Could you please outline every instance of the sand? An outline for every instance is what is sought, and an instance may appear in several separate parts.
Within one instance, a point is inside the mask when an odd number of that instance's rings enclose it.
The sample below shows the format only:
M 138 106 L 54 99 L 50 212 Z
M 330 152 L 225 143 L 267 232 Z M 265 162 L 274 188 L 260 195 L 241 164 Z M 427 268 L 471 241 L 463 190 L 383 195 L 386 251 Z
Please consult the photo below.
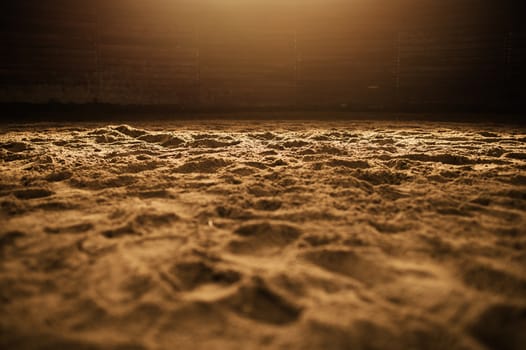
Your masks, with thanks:
M 453 123 L 365 122 L 182 121 L 125 125 L 91 124 L 53 124 L 3 125 L 0 134 L 0 347 L 7 349 L 524 349 L 526 338 L 526 128 Z

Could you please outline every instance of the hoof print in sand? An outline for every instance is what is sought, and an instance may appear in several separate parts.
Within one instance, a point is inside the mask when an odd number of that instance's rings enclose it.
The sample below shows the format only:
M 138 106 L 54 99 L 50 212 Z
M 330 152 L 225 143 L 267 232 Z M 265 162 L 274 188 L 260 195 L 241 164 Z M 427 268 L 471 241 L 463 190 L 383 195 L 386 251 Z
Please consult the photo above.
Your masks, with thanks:
M 241 287 L 235 294 L 227 298 L 223 301 L 227 307 L 240 316 L 261 322 L 277 325 L 282 325 L 294 322 L 301 316 L 302 310 L 299 306 L 294 304 L 270 289 L 261 281 L 257 280 L 250 285 Z
M 27 150 L 31 150 L 32 148 L 30 144 L 23 142 L 6 142 L 8 143 L 4 143 L 0 144 L 0 147 L 8 151 L 15 153 L 22 152 Z
M 220 169 L 229 165 L 231 163 L 223 159 L 215 158 L 199 158 L 201 159 L 196 159 L 189 161 L 175 169 L 175 172 L 182 173 L 214 173 Z
M 236 145 L 242 142 L 239 141 L 227 142 L 214 139 L 202 139 L 193 142 L 188 146 L 195 148 L 217 148 L 228 147 Z
M 26 236 L 26 234 L 19 231 L 12 231 L 2 234 L 0 234 L 0 251 L 5 247 L 11 246 L 15 244 L 17 240 L 22 238 Z
M 171 191 L 164 189 L 160 189 L 162 190 L 151 190 L 141 191 L 133 193 L 136 196 L 143 199 L 153 199 L 157 198 L 162 199 L 171 199 L 175 198 L 175 195 L 170 192 Z
M 101 234 L 107 238 L 117 238 L 132 235 L 140 235 L 144 232 L 148 232 L 165 226 L 169 226 L 180 218 L 174 213 L 166 213 L 164 214 L 141 214 L 137 216 L 132 220 L 126 224 L 120 227 L 103 231 Z
M 371 220 L 370 219 L 369 224 L 376 229 L 379 233 L 386 234 L 395 234 L 403 232 L 408 230 L 412 227 L 411 225 L 406 223 L 404 224 L 399 223 L 395 221 L 388 221 L 390 220 L 383 221 L 379 221 Z
M 135 228 L 131 225 L 126 225 L 115 229 L 111 229 L 103 231 L 102 234 L 105 237 L 110 239 L 124 237 L 124 236 L 128 236 L 139 235 L 140 233 L 134 229 Z
M 495 269 L 489 266 L 478 264 L 473 264 L 473 266 L 467 268 L 462 277 L 465 284 L 481 292 L 496 293 L 503 296 L 516 297 L 520 297 L 526 295 L 526 280 L 507 272 Z
M 502 304 L 492 306 L 485 310 L 479 317 L 470 327 L 470 333 L 478 340 L 490 349 L 509 350 L 516 350 L 523 349 L 526 342 L 526 312 L 526 308 L 511 305 Z
M 94 190 L 94 191 L 101 190 L 116 188 L 125 187 L 131 185 L 136 182 L 137 179 L 135 177 L 127 175 L 121 175 L 116 177 L 111 177 L 99 179 L 94 179 L 86 177 L 74 177 L 69 181 L 72 187 L 81 189 Z
M 241 279 L 241 275 L 237 272 L 232 270 L 221 270 L 214 267 L 207 263 L 199 261 L 195 261 L 191 262 L 182 262 L 173 266 L 171 273 L 176 277 L 179 282 L 178 284 L 182 290 L 192 290 L 204 285 L 211 284 L 226 286 L 231 285 L 237 282 Z
M 35 189 L 31 189 L 19 190 L 14 192 L 15 197 L 19 199 L 24 200 L 40 198 L 48 197 L 54 194 L 54 192 L 50 191 L 50 190 L 38 188 L 33 188 Z
M 73 176 L 73 173 L 69 171 L 62 171 L 60 172 L 54 172 L 45 177 L 46 181 L 51 182 L 58 182 L 63 181 L 69 179 Z
M 333 167 L 340 167 L 354 169 L 366 169 L 371 167 L 367 161 L 356 160 L 350 161 L 352 160 L 338 159 L 334 159 L 326 163 L 330 166 Z
M 151 133 L 138 137 L 138 140 L 144 141 L 148 143 L 152 143 L 163 144 L 168 141 L 173 137 L 169 134 L 162 133 L 158 134 L 149 134 Z
M 282 204 L 281 200 L 275 199 L 260 199 L 254 204 L 254 208 L 258 210 L 267 211 L 275 211 L 281 208 Z
M 331 250 L 326 249 L 307 252 L 303 256 L 307 261 L 316 265 L 327 271 L 346 276 L 352 278 L 368 285 L 373 285 L 378 283 L 387 282 L 393 278 L 394 272 L 389 270 L 381 264 L 364 257 L 352 251 L 344 250 Z
M 167 213 L 165 214 L 144 214 L 138 215 L 135 219 L 135 223 L 142 227 L 158 227 L 166 225 L 169 225 L 175 221 L 179 220 L 179 216 L 173 213 Z
M 302 234 L 300 229 L 291 225 L 280 223 L 263 221 L 265 222 L 260 222 L 250 223 L 240 226 L 234 233 L 243 239 L 231 241 L 229 247 L 231 252 L 239 254 L 266 253 L 276 252 L 297 240 Z
M 47 227 L 43 230 L 49 234 L 77 234 L 84 233 L 93 229 L 94 225 L 90 223 L 80 223 L 82 224 L 77 224 L 69 226 L 61 227 Z

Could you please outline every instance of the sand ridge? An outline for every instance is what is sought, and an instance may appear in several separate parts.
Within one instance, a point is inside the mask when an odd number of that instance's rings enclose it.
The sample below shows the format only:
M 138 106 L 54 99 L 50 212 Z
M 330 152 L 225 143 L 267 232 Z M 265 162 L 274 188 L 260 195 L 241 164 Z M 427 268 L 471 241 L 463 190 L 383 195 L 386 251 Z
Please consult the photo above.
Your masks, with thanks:
M 210 121 L 197 123 L 179 121 L 124 124 L 45 124 L 5 126 L 0 133 L 0 342 L 2 348 L 161 349 L 236 349 L 259 348 L 308 349 L 520 349 L 526 342 L 526 226 L 526 129 L 505 126 L 420 122 Z

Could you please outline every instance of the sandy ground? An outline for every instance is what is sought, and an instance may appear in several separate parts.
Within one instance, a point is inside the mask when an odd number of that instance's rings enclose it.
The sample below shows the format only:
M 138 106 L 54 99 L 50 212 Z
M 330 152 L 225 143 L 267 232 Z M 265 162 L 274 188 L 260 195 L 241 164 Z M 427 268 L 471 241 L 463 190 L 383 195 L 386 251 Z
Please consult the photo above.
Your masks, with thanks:
M 432 123 L 342 122 L 182 122 L 123 125 L 91 124 L 4 126 L 0 133 L 0 344 L 3 349 L 248 349 L 252 348 L 319 349 L 524 349 L 526 338 L 526 129 L 486 125 Z

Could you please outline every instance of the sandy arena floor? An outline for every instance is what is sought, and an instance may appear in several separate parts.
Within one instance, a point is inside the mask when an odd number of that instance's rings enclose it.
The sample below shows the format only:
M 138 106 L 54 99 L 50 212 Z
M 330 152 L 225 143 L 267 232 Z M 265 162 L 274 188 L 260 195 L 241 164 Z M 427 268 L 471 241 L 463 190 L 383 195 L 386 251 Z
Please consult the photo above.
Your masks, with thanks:
M 7 349 L 336 349 L 525 349 L 526 333 L 526 129 L 486 125 L 407 122 L 210 122 L 137 123 L 132 125 L 45 124 L 2 126 L 0 135 L 0 348 Z

